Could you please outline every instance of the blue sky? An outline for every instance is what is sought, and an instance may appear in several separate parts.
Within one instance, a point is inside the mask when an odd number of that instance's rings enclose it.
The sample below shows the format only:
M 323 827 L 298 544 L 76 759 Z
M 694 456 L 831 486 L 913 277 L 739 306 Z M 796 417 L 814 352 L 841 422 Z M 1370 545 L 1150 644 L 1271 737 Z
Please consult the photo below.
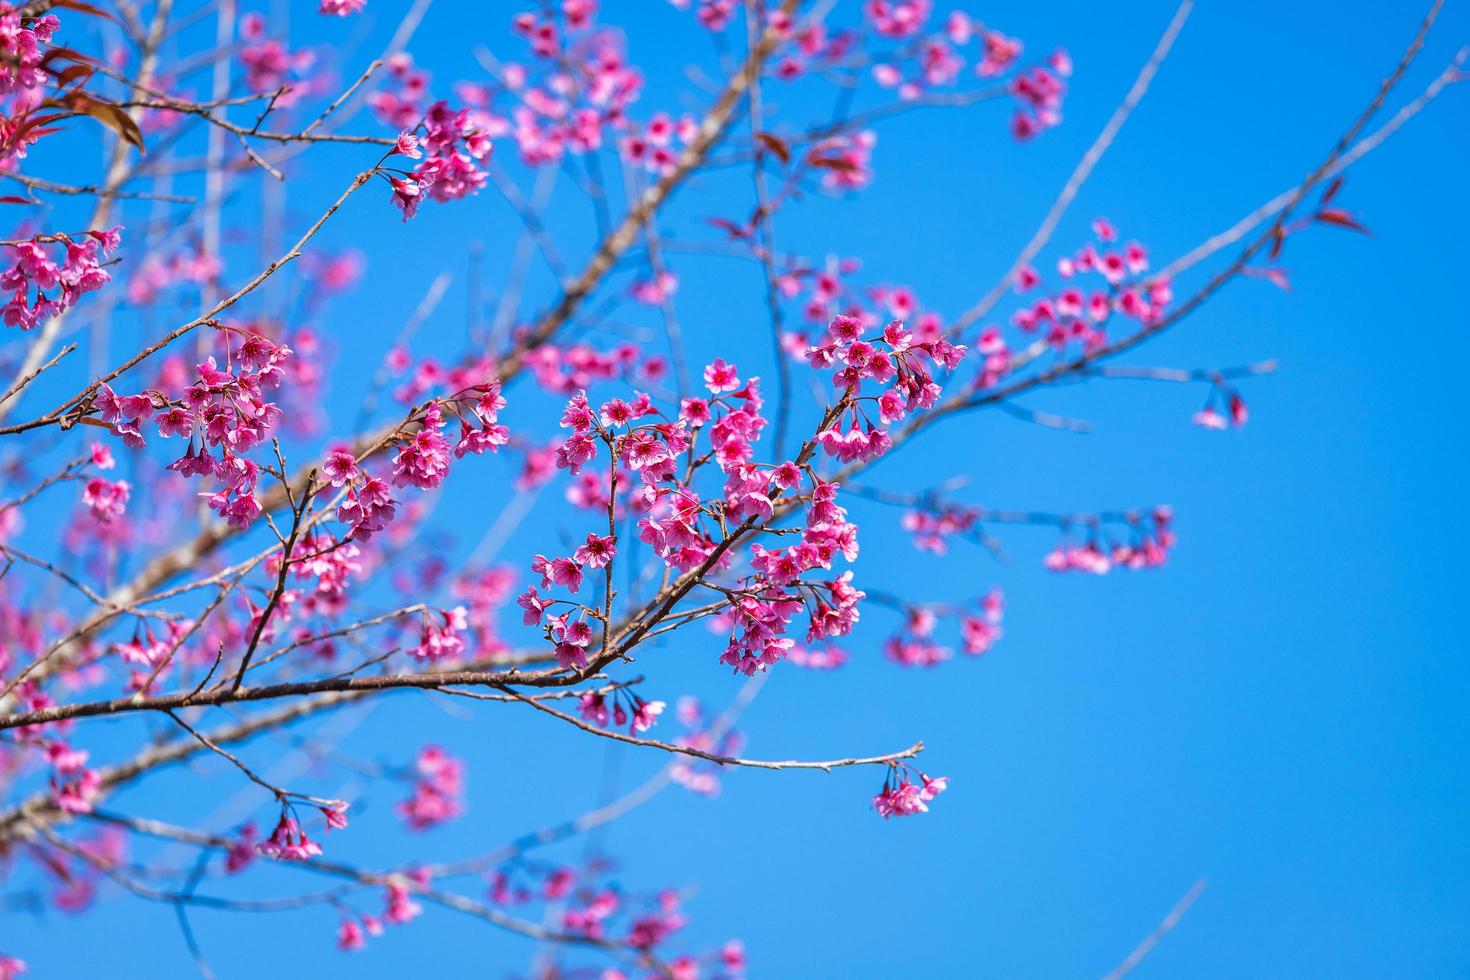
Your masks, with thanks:
M 1027 406 L 1090 419 L 1090 435 L 1054 432 L 997 413 L 964 418 L 875 470 L 868 483 L 892 489 L 967 473 L 973 503 L 1065 510 L 1172 504 L 1181 542 L 1163 571 L 1093 578 L 1051 576 L 1039 562 L 1054 540 L 1046 530 L 1005 531 L 1009 565 L 960 547 L 941 559 L 914 553 L 889 510 L 863 511 L 862 585 L 955 600 L 999 584 L 1007 594 L 1006 636 L 990 656 L 910 673 L 880 661 L 888 620 L 877 610 L 842 672 L 778 669 L 742 721 L 752 756 L 785 758 L 877 753 L 925 739 L 924 769 L 953 781 L 927 817 L 884 823 L 866 805 L 880 778 L 872 771 L 728 774 L 717 802 L 671 789 L 601 835 L 631 887 L 691 886 L 689 945 L 744 939 L 755 976 L 1100 976 L 1122 959 L 1201 876 L 1206 892 L 1139 971 L 1138 976 L 1462 976 L 1470 970 L 1469 673 L 1461 630 L 1464 370 L 1467 93 L 1453 90 L 1355 171 L 1340 198 L 1375 234 L 1314 230 L 1286 251 L 1293 291 L 1246 281 L 1122 363 L 1197 368 L 1279 359 L 1278 374 L 1246 383 L 1250 425 L 1222 435 L 1188 425 L 1204 394 L 1192 387 L 1106 381 L 1030 396 Z M 1253 1 L 1200 6 L 1145 100 L 1056 234 L 1058 250 L 1082 241 L 1090 217 L 1104 215 L 1162 259 L 1178 255 L 1287 186 L 1327 151 L 1398 58 L 1423 13 L 1418 4 L 1352 2 L 1321 8 Z M 863 256 L 866 282 L 907 282 L 928 306 L 953 315 L 987 290 L 1025 240 L 1146 56 L 1174 7 L 1153 1 L 1125 5 L 999 2 L 974 13 L 1038 51 L 1066 45 L 1076 64 L 1062 126 L 1025 145 L 1010 140 L 1000 107 L 899 117 L 880 127 L 874 185 L 850 202 L 810 198 L 781 224 L 788 247 Z M 402 761 L 426 731 L 470 761 L 470 810 L 464 821 L 409 842 L 389 829 L 383 792 L 365 798 L 360 827 L 330 841 L 344 857 L 441 859 L 485 848 L 596 804 L 604 782 L 626 790 L 665 760 L 601 745 L 513 707 L 399 697 L 317 734 L 363 756 Z M 460 271 L 471 240 L 498 271 L 514 243 L 516 220 L 491 192 L 400 225 L 376 190 L 354 200 L 322 235 L 323 248 L 363 247 L 371 275 L 322 325 L 343 351 L 332 397 L 353 405 L 372 344 L 385 344 L 441 267 Z M 335 912 L 249 918 L 200 911 L 192 921 L 219 976 L 251 976 L 267 965 L 368 976 L 524 972 L 536 950 L 481 924 L 438 909 L 347 963 L 332 946 Z M 85 919 L 1 919 L 0 946 L 26 957 L 37 977 L 186 975 L 192 966 L 169 909 L 112 896 Z M 766 328 L 756 266 L 696 259 L 679 261 L 681 314 L 695 364 L 722 353 L 765 373 Z M 680 63 L 692 50 L 708 70 L 717 62 L 689 17 L 653 0 L 608 0 L 603 21 L 632 25 L 631 54 L 650 74 L 643 106 L 681 105 Z M 472 44 L 514 52 L 503 25 L 513 5 L 438 0 L 410 50 L 444 82 L 473 73 Z M 736 694 L 712 640 L 696 633 L 643 658 L 663 697 L 690 690 L 718 705 Z M 326 152 L 289 187 L 294 226 L 315 213 L 365 161 L 345 150 Z M 493 460 L 440 506 L 473 546 L 510 470 Z M 363 61 L 391 34 L 400 0 L 371 0 L 367 20 L 348 26 L 295 15 L 305 40 L 351 39 Z M 1394 105 L 1420 90 L 1470 35 L 1465 7 L 1451 5 Z M 119 809 L 180 821 L 204 813 L 179 774 L 118 800 Z M 461 335 L 465 294 L 461 275 L 424 331 L 423 348 L 453 350 Z M 730 182 L 700 181 L 675 203 L 684 226 L 727 205 Z M 555 536 L 538 526 L 517 532 L 503 554 L 517 559 Z M 222 796 L 237 797 L 232 773 L 205 770 Z M 272 895 L 304 879 L 275 876 L 259 886 Z

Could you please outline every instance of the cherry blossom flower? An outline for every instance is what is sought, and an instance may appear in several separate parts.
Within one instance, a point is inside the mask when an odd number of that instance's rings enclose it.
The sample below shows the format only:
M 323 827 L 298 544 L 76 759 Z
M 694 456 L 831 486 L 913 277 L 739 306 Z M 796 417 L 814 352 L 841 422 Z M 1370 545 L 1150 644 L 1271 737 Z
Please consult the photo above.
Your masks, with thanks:
M 0 320 L 9 325 L 28 330 L 71 309 L 84 294 L 99 289 L 111 280 L 111 274 L 100 265 L 101 254 L 115 250 L 120 240 L 119 227 L 108 231 L 92 231 L 79 241 L 67 235 L 37 236 L 31 240 L 8 246 L 16 256 L 15 263 L 7 270 L 0 272 L 0 287 L 11 292 L 11 298 L 0 310 Z M 58 264 L 46 250 L 48 241 L 54 241 L 64 249 L 64 259 Z M 0 82 L 6 73 L 0 69 Z
M 450 459 L 450 446 L 442 435 L 445 420 L 435 404 L 426 412 L 419 430 L 403 444 L 393 460 L 393 482 L 395 486 L 413 485 L 423 489 L 434 489 L 442 483 L 448 471 Z
M 354 480 L 360 472 L 355 458 L 350 451 L 339 449 L 330 453 L 322 466 L 322 472 L 332 486 L 341 487 Z
M 386 901 L 383 919 L 389 924 L 402 925 L 412 921 L 422 913 L 422 906 L 413 899 L 408 884 L 401 880 L 390 880 L 386 886 Z
M 367 946 L 365 933 L 361 925 L 357 920 L 348 918 L 340 923 L 337 934 L 337 947 L 344 952 L 352 952 L 364 950 Z
M 726 363 L 723 358 L 717 358 L 704 368 L 704 378 L 707 388 L 715 395 L 736 390 L 741 385 L 734 367 Z
M 451 757 L 437 746 L 429 745 L 420 751 L 415 764 L 417 775 L 411 796 L 397 805 L 396 810 L 411 830 L 422 831 L 457 818 L 463 813 L 464 767 L 460 761 Z
M 634 733 L 646 732 L 654 726 L 658 717 L 666 708 L 665 702 L 661 701 L 644 702 L 640 699 L 635 699 L 635 707 L 631 715 L 631 726 L 630 731 Z
M 1212 407 L 1208 407 L 1192 415 L 1192 420 L 1194 424 L 1203 428 L 1215 430 L 1225 430 L 1229 424 L 1227 418 Z
M 304 861 L 322 854 L 320 846 L 311 841 L 294 817 L 289 816 L 284 811 L 270 837 L 256 845 L 258 852 L 280 861 Z
M 100 478 L 93 478 L 86 483 L 81 500 L 90 510 L 98 522 L 109 523 L 123 515 L 131 492 L 131 485 L 126 481 L 110 481 Z
M 918 772 L 919 783 L 912 782 L 909 770 L 906 766 L 895 777 L 892 772 L 881 793 L 874 797 L 873 804 L 883 818 L 912 815 L 928 812 L 928 804 L 947 788 L 948 777 L 932 779 Z
M 392 189 L 391 198 L 393 205 L 402 211 L 402 217 L 405 222 L 415 216 L 421 203 L 423 184 L 417 179 L 411 179 L 407 180 L 394 177 L 389 178 Z
M 467 610 L 461 605 L 453 609 L 439 612 L 433 615 L 424 617 L 418 644 L 409 651 L 412 656 L 421 660 L 433 661 L 457 658 L 464 652 L 464 642 L 461 635 L 468 629 Z
M 593 533 L 588 533 L 585 544 L 577 549 L 573 556 L 576 562 L 589 568 L 600 569 L 608 565 L 616 555 L 616 536 L 601 537 Z
M 240 830 L 237 838 L 230 845 L 226 853 L 224 865 L 227 873 L 233 874 L 241 872 L 252 863 L 258 852 L 255 823 L 246 823 Z
M 194 213 L 129 185 L 107 193 L 104 211 L 151 216 L 149 247 L 121 256 L 122 227 L 68 233 L 36 222 L 65 209 L 21 206 L 0 266 L 0 321 L 33 334 L 14 345 L 33 374 L 5 397 L 15 452 L 1 471 L 0 540 L 16 558 L 0 576 L 0 673 L 14 730 L 0 744 L 0 777 L 25 797 L 17 806 L 53 827 L 26 844 L 56 908 L 78 912 L 100 894 L 109 867 L 156 879 L 154 848 L 126 853 L 127 833 L 105 821 L 108 794 L 162 759 L 230 757 L 229 780 L 276 778 L 269 734 L 299 709 L 467 678 L 489 691 L 537 690 L 537 704 L 617 739 L 695 750 L 669 760 L 667 780 L 701 796 L 716 796 L 745 736 L 692 699 L 648 700 L 653 647 L 682 650 L 721 687 L 789 664 L 818 673 L 877 657 L 904 668 L 981 669 L 1007 626 L 1001 591 L 943 596 L 857 566 L 860 553 L 891 541 L 885 513 L 925 556 L 1000 547 L 1000 535 L 1039 534 L 1043 568 L 1092 575 L 1163 567 L 1177 542 L 1168 508 L 1059 514 L 986 508 L 958 498 L 964 472 L 924 474 L 925 464 L 965 464 L 969 436 L 952 428 L 938 454 L 886 458 L 938 420 L 1014 400 L 1050 382 L 1114 373 L 1092 366 L 1172 325 L 1175 299 L 1148 248 L 1100 217 L 1072 248 L 1029 257 L 977 315 L 935 308 L 911 283 L 871 279 L 849 236 L 806 247 L 784 216 L 819 192 L 852 196 L 874 184 L 880 123 L 911 106 L 998 100 L 997 125 L 1026 141 L 1061 123 L 1073 63 L 931 0 L 865 0 L 840 17 L 734 0 L 672 0 L 734 56 L 759 34 L 766 115 L 752 131 L 730 124 L 749 72 L 721 64 L 730 89 L 698 114 L 677 111 L 663 81 L 650 90 L 621 30 L 601 25 L 597 0 L 548 0 L 510 18 L 513 40 L 466 79 L 438 77 L 401 50 L 337 97 L 327 68 L 356 71 L 288 41 L 286 21 L 251 12 L 226 25 L 230 97 L 207 96 L 169 43 L 155 53 L 148 99 L 111 104 L 136 55 L 51 48 L 60 21 L 0 1 L 0 167 L 26 187 L 11 203 L 51 204 L 34 145 L 63 125 L 104 123 L 124 155 L 185 139 L 190 118 L 262 166 L 316 174 L 315 142 L 377 143 L 355 188 L 381 177 L 403 221 L 479 194 L 491 180 L 524 221 L 524 257 L 546 262 L 485 303 L 476 267 L 463 325 L 445 319 L 438 281 L 390 348 L 356 350 L 366 336 L 334 308 L 356 286 L 412 289 L 421 264 L 455 243 L 399 224 L 377 198 L 380 232 L 408 244 L 368 270 L 367 247 L 319 250 L 337 203 L 280 261 L 241 270 L 278 230 L 252 227 L 239 167 L 182 168 L 167 195 L 204 192 Z M 633 955 L 679 978 L 743 975 L 747 954 L 738 941 L 685 954 L 678 891 L 643 892 L 602 857 L 570 866 L 542 856 L 493 867 L 437 859 L 433 869 L 479 869 L 490 901 L 568 937 Z M 348 826 L 349 804 L 312 794 L 347 758 L 331 752 L 272 792 L 280 811 L 271 829 L 203 827 L 197 876 L 244 874 L 262 855 L 344 874 L 351 887 L 327 891 L 338 947 L 351 952 L 442 901 L 429 869 L 393 855 L 355 872 L 316 841 Z M 776 349 L 753 351 L 740 329 L 677 328 L 670 303 L 710 287 L 692 263 L 706 247 L 761 263 Z M 400 784 L 392 812 L 412 831 L 429 831 L 465 813 L 464 762 L 415 739 L 408 764 L 363 766 L 353 777 Z M 1318 222 L 1363 230 L 1331 184 L 1294 204 L 1242 275 L 1288 284 L 1276 253 Z M 695 236 L 662 204 L 730 161 L 756 167 L 769 187 L 716 206 Z M 570 172 L 591 193 L 601 242 L 566 253 L 550 236 L 546 194 Z M 1194 423 L 1218 431 L 1247 424 L 1241 368 L 1159 373 L 1208 388 Z M 946 787 L 893 754 L 876 760 L 888 774 L 872 805 L 884 818 L 925 813 Z M 199 733 L 158 730 L 134 761 L 89 719 L 183 704 Z M 796 78 L 819 95 L 836 80 L 845 110 L 829 125 L 792 121 L 773 91 Z M 89 311 L 106 312 L 91 357 L 62 361 L 57 317 Z M 331 132 L 358 96 L 378 122 L 365 133 Z M 60 5 L 77 44 L 91 37 L 83 4 Z M 316 0 L 323 16 L 362 14 L 367 0 Z M 83 386 L 51 412 L 43 388 Z M 21 552 L 56 537 L 54 555 L 23 562 Z M 511 383 L 528 396 L 503 422 Z M 623 189 L 602 187 L 610 153 Z M 0 980 L 25 967 L 0 955 Z

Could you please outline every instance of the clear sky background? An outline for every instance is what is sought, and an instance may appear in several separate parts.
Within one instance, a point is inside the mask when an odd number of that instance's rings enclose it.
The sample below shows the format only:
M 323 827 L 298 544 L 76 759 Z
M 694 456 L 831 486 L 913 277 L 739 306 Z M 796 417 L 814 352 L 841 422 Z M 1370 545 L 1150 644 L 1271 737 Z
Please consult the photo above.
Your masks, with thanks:
M 1464 635 L 1465 340 L 1470 92 L 1453 90 L 1355 171 L 1340 199 L 1375 232 L 1312 231 L 1287 250 L 1293 291 L 1247 281 L 1122 363 L 1207 368 L 1277 357 L 1280 371 L 1244 387 L 1253 418 L 1241 432 L 1207 433 L 1188 424 L 1202 390 L 1112 381 L 1031 396 L 1027 406 L 1091 419 L 1091 435 L 1063 434 L 992 413 L 950 423 L 874 472 L 869 484 L 894 489 L 968 473 L 967 500 L 992 506 L 1075 510 L 1173 504 L 1181 542 L 1163 571 L 1093 578 L 1045 573 L 1046 530 L 1006 531 L 1007 566 L 963 546 L 938 559 L 913 552 L 890 510 L 864 510 L 860 585 L 953 600 L 999 584 L 1007 595 L 1006 636 L 989 657 L 910 672 L 882 663 L 878 647 L 892 620 L 874 609 L 842 672 L 779 668 L 743 720 L 750 755 L 779 758 L 879 753 L 925 739 L 924 769 L 953 780 L 928 817 L 883 822 L 868 807 L 878 774 L 732 772 L 715 802 L 670 789 L 600 837 L 630 887 L 690 886 L 688 945 L 704 948 L 741 936 L 755 977 L 1084 977 L 1105 974 L 1203 877 L 1209 888 L 1137 976 L 1463 977 L 1470 972 L 1470 667 Z M 1400 0 L 1315 4 L 1203 2 L 1152 89 L 1055 236 L 1069 251 L 1099 214 L 1166 260 L 1225 227 L 1314 166 L 1370 97 L 1414 32 L 1424 5 Z M 1077 64 L 1061 127 L 1025 145 L 1010 140 L 1002 107 L 902 116 L 881 126 L 874 185 L 851 203 L 811 198 L 780 226 L 786 247 L 864 257 L 866 281 L 911 284 L 925 305 L 953 315 L 987 290 L 1025 240 L 1151 50 L 1174 5 L 998 1 L 972 12 L 1039 51 L 1066 45 Z M 650 775 L 666 760 L 604 746 L 510 707 L 401 696 L 306 732 L 364 756 L 401 762 L 429 736 L 469 759 L 469 815 L 410 843 L 391 828 L 390 796 L 368 794 L 353 829 L 328 841 L 336 854 L 368 863 L 469 854 L 582 810 Z M 500 276 L 518 225 L 493 191 L 402 224 L 373 189 L 323 232 L 323 247 L 365 249 L 370 275 L 322 324 L 343 351 L 331 404 L 355 405 L 365 372 L 442 267 L 462 273 L 468 243 L 483 243 L 489 276 Z M 338 916 L 329 910 L 257 918 L 199 911 L 192 921 L 219 976 L 257 976 L 268 966 L 305 974 L 503 976 L 527 971 L 536 950 L 483 924 L 437 908 L 348 961 L 332 947 Z M 184 976 L 193 968 L 170 909 L 111 895 L 84 920 L 0 918 L 0 946 L 29 959 L 35 977 Z M 696 364 L 722 353 L 769 375 L 757 267 L 720 259 L 678 260 L 680 310 Z M 683 61 L 717 64 L 702 31 L 663 1 L 608 0 L 603 21 L 631 25 L 631 54 L 650 74 L 642 108 L 681 105 Z M 519 55 L 504 26 L 515 4 L 438 0 L 410 48 L 440 84 L 474 75 L 472 44 Z M 663 697 L 695 691 L 717 706 L 736 694 L 713 639 L 696 632 L 643 658 Z M 291 3 L 302 40 L 336 45 L 347 77 L 383 45 L 406 2 L 371 0 L 366 20 L 344 26 Z M 440 508 L 471 547 L 506 492 L 508 461 L 488 460 Z M 322 153 L 291 182 L 292 228 L 311 218 L 368 159 L 344 149 Z M 1470 36 L 1466 5 L 1452 2 L 1394 107 L 1426 84 Z M 218 812 L 188 796 L 178 775 L 116 802 L 123 811 L 177 820 Z M 460 273 L 418 349 L 453 351 L 462 335 L 465 291 Z M 675 203 L 684 221 L 724 212 L 737 182 L 701 181 Z M 516 561 L 557 538 L 544 526 L 517 533 L 502 554 Z M 309 877 L 264 873 L 260 894 L 311 886 Z M 234 775 L 205 767 L 219 794 L 232 795 Z M 284 753 L 268 741 L 246 752 L 265 763 Z

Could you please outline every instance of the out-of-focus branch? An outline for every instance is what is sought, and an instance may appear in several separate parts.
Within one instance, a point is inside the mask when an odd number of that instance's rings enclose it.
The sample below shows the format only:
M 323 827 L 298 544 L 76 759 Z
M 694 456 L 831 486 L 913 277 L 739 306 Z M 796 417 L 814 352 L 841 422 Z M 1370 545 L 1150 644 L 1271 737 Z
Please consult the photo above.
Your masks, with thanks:
M 1122 962 L 1105 976 L 1104 980 L 1120 980 L 1138 966 L 1166 935 L 1175 928 L 1189 909 L 1204 891 L 1207 884 L 1206 879 L 1199 879 L 1170 911 L 1149 936 L 1144 939 Z
M 1413 100 L 1404 106 L 1384 125 L 1356 143 L 1333 163 L 1323 175 L 1324 179 L 1336 177 L 1396 133 L 1402 126 L 1421 112 L 1449 85 L 1465 80 L 1464 64 L 1470 56 L 1470 48 L 1462 48 L 1443 71 Z M 1294 186 L 1282 192 L 1253 211 L 1228 229 L 1212 237 L 1152 275 L 1151 280 L 1163 282 L 1170 281 L 1222 249 L 1238 242 L 1262 222 L 1268 220 L 1292 202 L 1298 189 Z

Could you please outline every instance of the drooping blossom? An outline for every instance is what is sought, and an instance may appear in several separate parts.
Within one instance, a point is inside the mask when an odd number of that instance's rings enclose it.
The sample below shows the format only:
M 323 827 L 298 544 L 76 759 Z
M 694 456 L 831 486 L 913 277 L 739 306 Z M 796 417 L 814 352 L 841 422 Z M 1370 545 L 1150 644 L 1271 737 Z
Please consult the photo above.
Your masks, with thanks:
M 915 773 L 920 781 L 914 783 L 909 769 L 904 768 L 896 776 L 891 772 L 882 792 L 873 798 L 874 808 L 885 818 L 928 813 L 930 802 L 947 788 L 948 777 L 931 778 L 920 773 Z

